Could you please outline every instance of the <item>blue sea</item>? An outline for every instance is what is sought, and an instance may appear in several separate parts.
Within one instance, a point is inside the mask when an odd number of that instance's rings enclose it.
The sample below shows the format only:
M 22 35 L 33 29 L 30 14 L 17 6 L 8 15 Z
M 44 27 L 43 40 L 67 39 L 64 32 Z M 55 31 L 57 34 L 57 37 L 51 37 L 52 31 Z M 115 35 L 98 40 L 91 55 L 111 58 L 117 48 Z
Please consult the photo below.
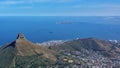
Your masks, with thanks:
M 110 40 L 108 39 L 116 40 L 120 40 L 120 17 L 116 16 L 111 16 L 113 17 L 107 16 L 1 16 L 0 19 L 0 45 L 2 45 L 10 42 L 15 40 L 17 36 L 18 33 L 23 33 L 27 39 L 28 39 L 33 42 L 42 42 L 52 40 L 66 40 L 80 38 L 85 38 L 92 37 L 101 39 Z

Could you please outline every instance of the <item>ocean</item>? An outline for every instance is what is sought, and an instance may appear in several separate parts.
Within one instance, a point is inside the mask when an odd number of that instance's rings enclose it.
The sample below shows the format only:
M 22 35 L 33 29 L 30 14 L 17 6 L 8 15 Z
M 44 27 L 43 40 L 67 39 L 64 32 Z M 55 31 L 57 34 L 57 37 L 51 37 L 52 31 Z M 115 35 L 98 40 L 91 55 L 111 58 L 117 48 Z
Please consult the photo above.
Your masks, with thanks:
M 16 39 L 18 33 L 22 33 L 24 34 L 26 38 L 35 43 L 40 42 L 48 41 L 53 40 L 67 40 L 79 38 L 86 38 L 90 37 L 102 39 L 109 40 L 120 40 L 120 17 L 116 16 L 112 17 L 108 16 L 0 16 L 0 45 L 3 45 L 8 43 Z

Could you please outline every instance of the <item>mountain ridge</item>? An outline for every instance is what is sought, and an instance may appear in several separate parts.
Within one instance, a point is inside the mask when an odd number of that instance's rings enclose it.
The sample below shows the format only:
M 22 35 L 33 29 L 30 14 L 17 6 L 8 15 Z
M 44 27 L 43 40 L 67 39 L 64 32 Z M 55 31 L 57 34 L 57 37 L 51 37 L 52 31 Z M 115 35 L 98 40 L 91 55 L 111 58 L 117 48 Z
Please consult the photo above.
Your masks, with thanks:
M 43 58 L 38 60 L 44 60 L 44 59 L 49 61 L 47 63 L 51 64 L 50 62 L 54 62 L 53 63 L 56 61 L 56 57 L 54 56 L 55 52 L 51 50 L 50 51 L 47 47 L 43 46 L 40 46 L 32 43 L 26 39 L 25 39 L 24 35 L 20 33 L 19 35 L 18 33 L 18 36 L 16 40 L 9 44 L 2 47 L 1 46 L 0 53 L 1 54 L 0 58 L 1 62 L 0 60 L 0 67 L 4 68 L 5 66 L 7 68 L 6 66 L 8 63 L 8 68 L 9 68 L 10 66 L 10 68 L 15 67 L 10 63 L 13 63 L 13 60 L 16 56 L 17 59 L 15 60 L 16 62 L 18 58 L 19 59 L 20 59 L 23 61 L 21 61 L 22 63 L 20 64 L 17 65 L 22 65 L 22 64 L 23 62 L 24 63 L 22 57 L 23 58 L 32 56 L 37 58 L 34 58 L 37 59 L 38 57 Z M 35 60 L 34 59 L 33 57 L 32 60 L 30 60 L 30 58 L 29 57 L 29 62 L 28 61 L 28 60 L 27 58 L 25 62 L 28 63 L 30 62 L 30 61 Z M 45 62 L 42 64 L 46 63 L 47 62 Z M 23 67 L 24 66 L 25 66 L 24 64 Z
M 87 38 L 72 40 L 66 41 L 62 43 L 58 44 L 53 44 L 50 46 L 46 46 L 39 44 L 40 45 L 31 42 L 25 38 L 25 36 L 21 33 L 19 33 L 15 41 L 11 42 L 11 43 L 4 46 L 0 47 L 0 68 L 40 68 L 38 67 L 44 68 L 48 68 L 52 67 L 53 68 L 57 67 L 60 68 L 73 67 L 75 66 L 83 68 L 90 68 L 91 66 L 95 66 L 95 65 L 99 67 L 100 68 L 104 68 L 104 64 L 106 68 L 114 67 L 118 68 L 120 67 L 118 62 L 120 61 L 120 50 L 119 43 L 109 41 L 93 38 Z

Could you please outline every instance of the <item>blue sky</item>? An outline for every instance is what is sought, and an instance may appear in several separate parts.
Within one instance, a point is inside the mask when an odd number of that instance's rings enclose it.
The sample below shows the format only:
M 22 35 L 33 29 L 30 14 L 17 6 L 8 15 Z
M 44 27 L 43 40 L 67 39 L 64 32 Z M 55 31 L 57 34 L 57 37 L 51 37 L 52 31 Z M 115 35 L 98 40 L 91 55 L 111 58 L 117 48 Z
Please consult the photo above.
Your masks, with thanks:
M 12 16 L 14 15 L 21 16 L 120 16 L 120 0 L 0 0 L 0 15 L 3 16 L 10 16 L 8 15 Z

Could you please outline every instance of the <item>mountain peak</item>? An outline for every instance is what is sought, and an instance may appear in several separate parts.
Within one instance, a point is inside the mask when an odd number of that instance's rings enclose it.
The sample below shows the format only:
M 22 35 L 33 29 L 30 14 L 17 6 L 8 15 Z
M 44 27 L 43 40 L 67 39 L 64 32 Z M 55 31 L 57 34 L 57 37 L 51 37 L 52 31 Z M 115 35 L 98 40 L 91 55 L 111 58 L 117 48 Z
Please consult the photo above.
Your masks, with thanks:
M 7 46 L 6 44 L 4 48 L 8 48 L 12 46 L 13 47 L 19 48 L 20 47 L 32 45 L 32 42 L 29 41 L 25 39 L 24 34 L 20 33 L 18 33 L 18 35 L 16 39 L 17 40 L 15 40 L 9 44 Z
M 25 39 L 24 35 L 21 33 L 19 33 L 17 37 L 17 39 Z
M 47 54 L 50 54 L 50 56 L 54 56 L 52 55 L 52 51 L 48 49 L 48 47 L 43 46 L 35 44 L 30 41 L 25 39 L 24 35 L 21 33 L 19 33 L 16 40 L 12 42 L 11 43 L 6 45 L 0 48 L 3 48 L 1 50 L 7 51 L 9 52 L 15 50 L 14 53 L 15 51 L 17 55 L 22 56 L 28 56 L 33 55 L 44 54 L 44 56 Z M 49 58 L 48 56 L 45 57 Z M 8 51 L 8 50 L 9 50 L 10 51 Z M 46 51 L 46 54 L 45 53 Z
M 11 43 L 1 47 L 0 50 L 0 68 L 17 68 L 14 66 L 19 66 L 23 65 L 24 67 L 23 63 L 28 63 L 27 66 L 31 64 L 31 63 L 34 64 L 32 63 L 36 64 L 36 61 L 39 61 L 39 66 L 41 62 L 43 64 L 52 63 L 50 62 L 54 63 L 56 60 L 55 53 L 54 51 L 49 49 L 48 47 L 35 44 L 30 41 L 25 39 L 24 35 L 21 33 L 19 33 L 17 39 L 12 42 Z M 41 58 L 43 59 L 38 59 L 38 57 Z M 47 62 L 42 62 L 45 61 L 48 60 Z M 27 60 L 26 58 L 27 56 Z

